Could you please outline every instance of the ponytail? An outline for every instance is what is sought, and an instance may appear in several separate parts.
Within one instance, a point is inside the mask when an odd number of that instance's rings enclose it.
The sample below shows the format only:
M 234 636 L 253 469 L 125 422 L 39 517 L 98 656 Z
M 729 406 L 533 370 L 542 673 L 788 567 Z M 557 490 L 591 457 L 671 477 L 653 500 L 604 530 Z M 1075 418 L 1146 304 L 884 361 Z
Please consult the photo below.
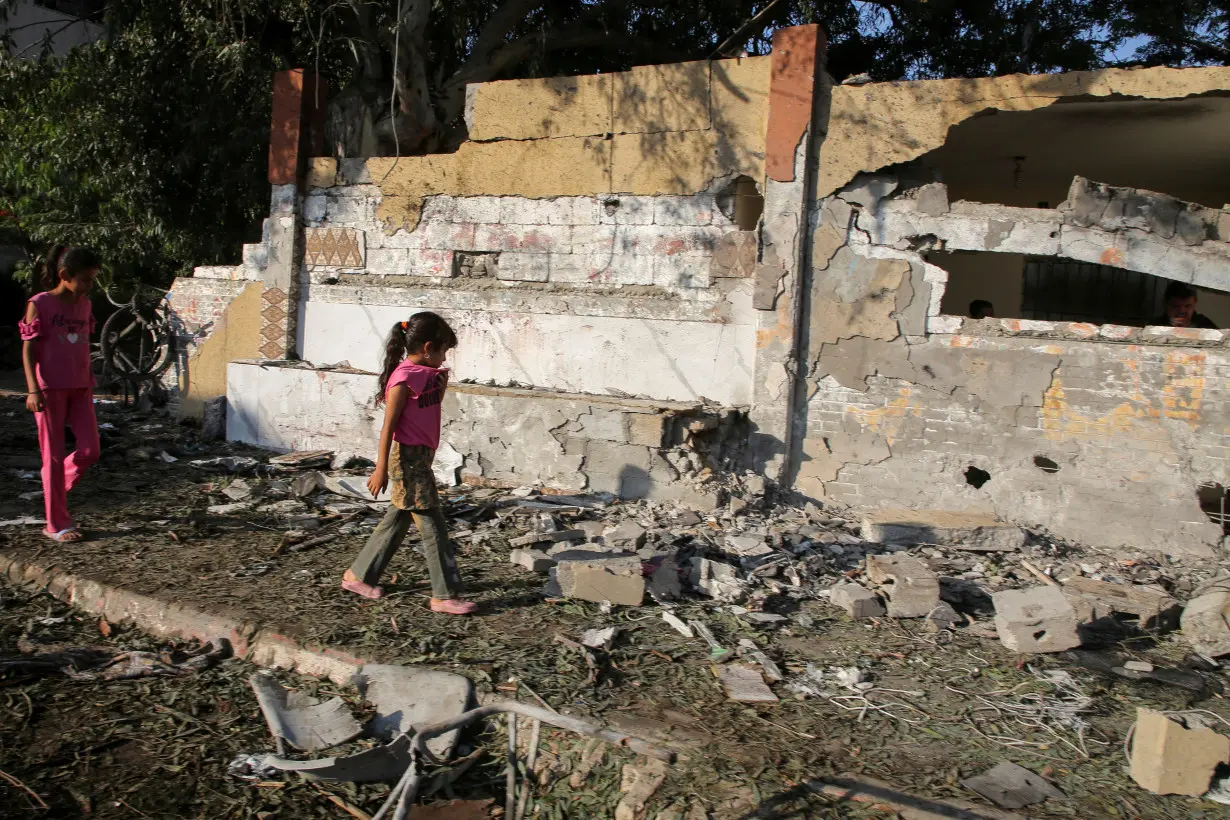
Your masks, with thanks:
M 68 246 L 61 244 L 54 244 L 44 256 L 40 272 L 40 283 L 43 291 L 50 291 L 57 287 L 59 280 L 59 265 L 61 257 L 65 255 Z
M 81 247 L 58 244 L 52 246 L 44 257 L 40 273 L 40 283 L 45 292 L 55 289 L 62 278 L 71 278 L 81 271 L 97 268 L 101 265 L 99 257 L 91 250 Z M 65 275 L 61 276 L 62 270 Z
M 421 352 L 426 344 L 430 343 L 438 350 L 449 350 L 458 346 L 458 340 L 454 332 L 445 320 L 435 312 L 423 311 L 413 315 L 406 321 L 395 323 L 391 330 L 386 343 L 384 363 L 375 398 L 377 406 L 384 402 L 389 379 L 396 368 L 407 355 Z
M 407 353 L 407 322 L 397 322 L 393 326 L 386 341 L 383 367 L 378 382 L 378 388 L 375 395 L 375 401 L 377 406 L 383 403 L 388 382 L 393 372 L 405 357 Z

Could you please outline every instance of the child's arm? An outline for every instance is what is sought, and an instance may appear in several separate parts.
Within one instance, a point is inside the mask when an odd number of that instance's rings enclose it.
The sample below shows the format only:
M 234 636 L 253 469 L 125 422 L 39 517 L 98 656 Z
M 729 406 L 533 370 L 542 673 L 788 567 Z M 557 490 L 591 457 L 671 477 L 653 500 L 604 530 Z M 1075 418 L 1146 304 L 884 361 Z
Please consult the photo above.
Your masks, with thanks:
M 386 401 L 386 412 L 379 441 L 376 467 L 367 485 L 373 496 L 379 496 L 388 485 L 388 459 L 393 440 L 393 434 L 411 392 L 405 383 L 395 385 L 390 389 Z
M 35 369 L 35 345 L 37 341 L 37 337 L 23 338 L 22 358 L 27 386 L 26 406 L 32 412 L 41 412 L 44 408 L 44 398 L 37 381 Z M 37 319 L 37 311 L 33 302 L 28 302 L 24 323 L 28 326 L 32 326 Z

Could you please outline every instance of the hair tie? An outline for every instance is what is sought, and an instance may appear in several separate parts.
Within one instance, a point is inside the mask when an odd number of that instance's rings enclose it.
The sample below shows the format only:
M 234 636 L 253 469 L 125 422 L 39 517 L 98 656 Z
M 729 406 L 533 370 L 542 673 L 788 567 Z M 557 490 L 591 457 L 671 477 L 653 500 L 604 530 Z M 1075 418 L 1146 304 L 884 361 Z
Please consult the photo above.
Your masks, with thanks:
M 408 321 L 401 321 L 399 324 L 403 331 L 408 329 Z

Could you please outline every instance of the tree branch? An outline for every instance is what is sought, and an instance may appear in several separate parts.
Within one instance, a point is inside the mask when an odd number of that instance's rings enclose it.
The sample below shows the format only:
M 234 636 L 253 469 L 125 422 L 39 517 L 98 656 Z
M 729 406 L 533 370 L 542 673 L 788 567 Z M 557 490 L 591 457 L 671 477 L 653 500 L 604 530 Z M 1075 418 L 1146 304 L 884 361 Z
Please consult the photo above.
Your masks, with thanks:
M 487 22 L 480 31 L 468 58 L 483 57 L 501 45 L 516 25 L 525 19 L 528 14 L 542 0 L 506 0 Z

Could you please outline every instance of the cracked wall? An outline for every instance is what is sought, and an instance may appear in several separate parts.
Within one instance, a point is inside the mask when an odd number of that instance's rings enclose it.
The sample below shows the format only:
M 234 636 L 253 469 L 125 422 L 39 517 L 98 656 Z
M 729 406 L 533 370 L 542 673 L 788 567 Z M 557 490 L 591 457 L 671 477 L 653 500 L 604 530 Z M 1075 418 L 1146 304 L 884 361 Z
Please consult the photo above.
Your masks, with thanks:
M 948 201 L 942 186 L 934 183 L 902 191 L 893 175 L 863 176 L 814 207 L 812 312 L 806 361 L 808 397 L 798 422 L 805 428 L 797 484 L 808 495 L 857 506 L 979 511 L 1085 543 L 1209 554 L 1222 533 L 1200 509 L 1196 489 L 1205 483 L 1225 484 L 1230 473 L 1230 432 L 1223 410 L 1230 398 L 1230 351 L 1222 331 L 1169 328 L 1136 328 L 1010 319 L 969 320 L 940 314 L 940 297 L 947 273 L 924 260 L 927 249 L 1059 255 L 1152 273 L 1223 290 L 1230 289 L 1230 243 L 1225 232 L 1227 213 L 1153 194 L 1074 179 L 1067 201 L 1054 211 Z M 992 479 L 978 488 L 965 480 L 968 467 L 986 470 Z M 1034 461 L 1038 456 L 1056 462 L 1059 472 L 1044 471 Z

